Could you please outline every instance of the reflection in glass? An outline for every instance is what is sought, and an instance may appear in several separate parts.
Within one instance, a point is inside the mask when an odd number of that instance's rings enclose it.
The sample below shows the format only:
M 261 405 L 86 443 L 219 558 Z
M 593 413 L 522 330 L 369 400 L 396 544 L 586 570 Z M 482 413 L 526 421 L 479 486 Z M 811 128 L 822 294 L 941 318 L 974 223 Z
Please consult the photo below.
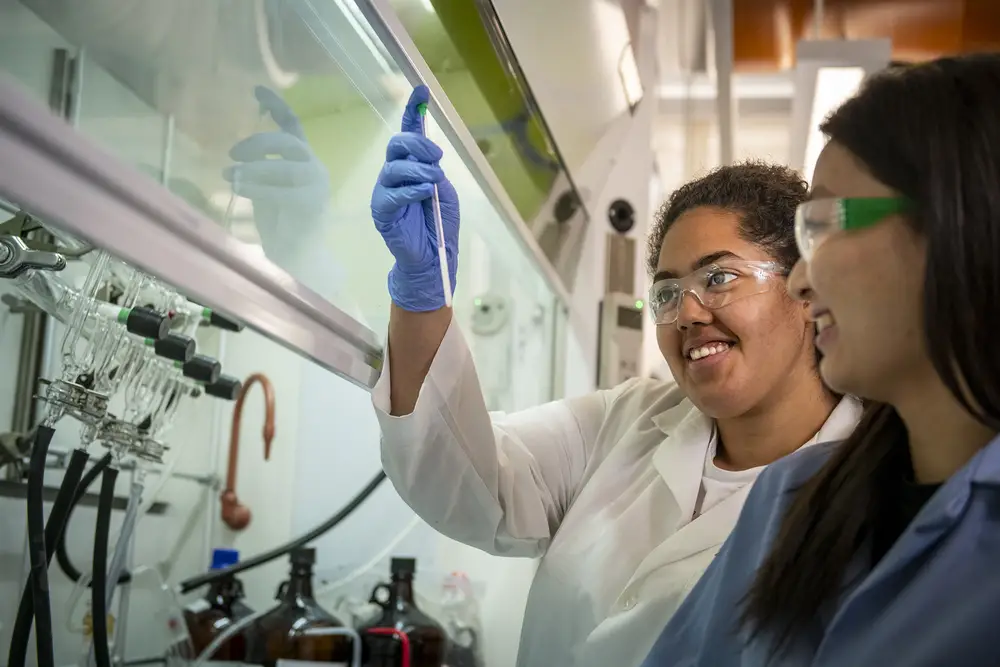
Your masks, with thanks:
M 475 2 L 425 2 L 421 0 L 392 0 L 392 5 L 456 109 L 469 127 L 524 219 L 531 220 L 539 212 L 561 169 L 558 157 L 545 131 L 541 117 L 521 94 L 517 81 L 498 58 Z
M 390 313 L 385 279 L 392 260 L 370 218 L 370 193 L 411 87 L 356 6 L 348 0 L 177 0 L 161 3 L 122 3 L 115 0 L 3 0 L 0 4 L 0 66 L 101 147 L 163 185 L 244 242 L 258 245 L 272 262 L 382 336 Z M 470 335 L 472 348 L 488 355 L 500 345 L 507 360 L 493 403 L 506 409 L 524 395 L 550 398 L 553 296 L 537 269 L 512 236 L 467 167 L 456 155 L 431 117 L 427 133 L 445 149 L 444 168 L 460 193 L 464 223 L 455 310 L 468 332 L 478 304 L 495 297 L 510 305 L 509 325 L 493 336 Z M 523 200 L 537 203 L 547 169 L 540 166 L 519 176 L 536 194 Z M 66 54 L 67 70 L 57 75 L 52 65 L 55 52 Z M 547 142 L 536 137 L 531 144 L 545 154 Z
M 517 210 L 566 285 L 571 287 L 575 279 L 587 218 L 578 193 L 516 61 L 490 2 L 486 0 L 455 2 L 444 0 L 391 0 L 392 6 L 461 118 L 468 127 Z

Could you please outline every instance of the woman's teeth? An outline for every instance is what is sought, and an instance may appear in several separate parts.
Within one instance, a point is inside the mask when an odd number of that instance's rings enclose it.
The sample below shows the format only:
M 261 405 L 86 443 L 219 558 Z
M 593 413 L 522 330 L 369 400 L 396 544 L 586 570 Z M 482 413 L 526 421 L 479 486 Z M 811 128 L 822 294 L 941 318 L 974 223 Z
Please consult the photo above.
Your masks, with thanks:
M 825 313 L 818 317 L 815 321 L 816 333 L 819 334 L 825 329 L 833 325 L 834 321 L 833 317 L 829 313 Z
M 728 343 L 723 343 L 711 343 L 692 350 L 688 353 L 689 360 L 697 360 L 716 354 L 723 352 L 729 349 L 732 345 Z

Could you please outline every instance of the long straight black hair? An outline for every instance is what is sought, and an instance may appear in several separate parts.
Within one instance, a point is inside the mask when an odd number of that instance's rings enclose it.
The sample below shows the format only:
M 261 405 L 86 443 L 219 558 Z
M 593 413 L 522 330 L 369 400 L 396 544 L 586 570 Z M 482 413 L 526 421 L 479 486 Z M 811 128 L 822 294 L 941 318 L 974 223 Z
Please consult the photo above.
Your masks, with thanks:
M 923 300 L 923 330 L 934 368 L 954 396 L 982 423 L 1000 428 L 1000 347 L 996 342 L 1000 288 L 1000 55 L 975 55 L 941 59 L 924 64 L 894 68 L 870 79 L 858 95 L 841 106 L 821 127 L 824 133 L 853 153 L 877 179 L 916 203 L 910 222 L 927 239 L 928 251 Z M 897 412 L 889 405 L 868 404 L 859 426 L 816 475 L 796 490 L 773 547 L 747 594 L 741 621 L 753 633 L 769 638 L 774 652 L 780 652 L 793 637 L 810 632 L 821 608 L 836 601 L 844 585 L 845 569 L 870 534 L 875 510 L 882 502 L 886 476 L 900 456 L 908 456 L 906 430 Z

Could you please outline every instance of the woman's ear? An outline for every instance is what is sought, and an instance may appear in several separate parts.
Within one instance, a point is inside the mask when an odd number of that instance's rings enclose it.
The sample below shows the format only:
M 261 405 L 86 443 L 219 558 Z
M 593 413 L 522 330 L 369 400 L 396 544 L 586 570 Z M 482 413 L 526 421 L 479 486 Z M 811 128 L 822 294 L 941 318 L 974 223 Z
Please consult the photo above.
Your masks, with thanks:
M 813 324 L 813 319 L 810 311 L 811 307 L 811 301 L 799 301 L 798 304 L 799 309 L 804 321 L 811 325 Z

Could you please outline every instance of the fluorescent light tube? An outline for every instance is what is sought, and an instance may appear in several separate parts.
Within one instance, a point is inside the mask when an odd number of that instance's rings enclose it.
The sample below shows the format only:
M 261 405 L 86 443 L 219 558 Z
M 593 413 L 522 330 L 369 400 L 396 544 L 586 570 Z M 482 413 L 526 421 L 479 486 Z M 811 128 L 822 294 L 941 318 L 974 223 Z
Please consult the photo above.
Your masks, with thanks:
M 626 100 L 630 107 L 635 107 L 643 97 L 644 91 L 634 53 L 631 44 L 626 44 L 619 65 L 619 73 L 621 77 Z
M 814 97 L 811 112 L 808 138 L 806 148 L 803 174 L 806 179 L 811 182 L 816 161 L 826 141 L 825 137 L 819 129 L 820 124 L 843 103 L 855 95 L 860 87 L 865 75 L 864 69 L 860 67 L 822 67 L 817 70 Z

